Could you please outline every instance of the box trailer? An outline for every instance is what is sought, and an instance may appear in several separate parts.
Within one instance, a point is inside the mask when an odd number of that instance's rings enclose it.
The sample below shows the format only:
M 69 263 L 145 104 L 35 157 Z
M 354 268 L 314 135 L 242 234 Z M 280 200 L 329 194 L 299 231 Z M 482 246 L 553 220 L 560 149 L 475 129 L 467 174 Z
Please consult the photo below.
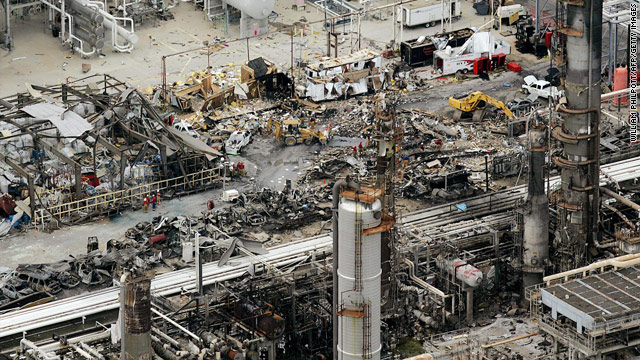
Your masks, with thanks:
M 495 38 L 490 32 L 476 32 L 473 36 L 466 41 L 464 45 L 458 48 L 447 47 L 442 50 L 436 50 L 434 53 L 434 67 L 437 73 L 442 76 L 450 75 L 472 71 L 477 74 L 503 66 L 506 62 L 506 55 L 510 55 L 510 46 L 507 42 Z
M 523 6 L 519 4 L 514 4 L 516 5 L 500 6 L 498 7 L 494 21 L 494 29 L 498 29 L 501 23 L 511 25 L 519 20 L 520 17 L 526 16 L 525 10 Z
M 442 2 L 438 0 L 430 0 L 428 1 L 419 1 L 407 4 L 401 6 L 400 17 L 399 21 L 405 26 L 411 27 L 425 24 L 424 25 L 427 27 L 435 26 L 437 22 L 442 21 L 447 17 L 450 12 L 452 19 L 459 19 L 462 15 L 459 0 L 446 1 Z M 451 8 L 448 7 L 451 3 Z
M 464 28 L 457 30 L 438 34 L 428 37 L 424 36 L 417 39 L 408 40 L 401 43 L 401 58 L 403 62 L 412 67 L 423 66 L 427 66 L 433 64 L 433 55 L 434 51 L 445 48 L 447 46 L 454 48 L 462 46 L 466 41 L 473 34 L 473 30 L 469 28 Z

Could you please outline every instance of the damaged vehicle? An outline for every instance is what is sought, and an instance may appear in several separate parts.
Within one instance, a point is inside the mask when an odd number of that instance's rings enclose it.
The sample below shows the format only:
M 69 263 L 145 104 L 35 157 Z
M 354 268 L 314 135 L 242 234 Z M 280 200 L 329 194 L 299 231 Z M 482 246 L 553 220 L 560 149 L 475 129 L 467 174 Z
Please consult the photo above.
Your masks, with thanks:
M 251 132 L 244 130 L 239 130 L 231 133 L 231 134 L 225 143 L 225 148 L 226 154 L 231 155 L 236 155 L 240 154 L 243 148 L 248 145 L 251 141 Z

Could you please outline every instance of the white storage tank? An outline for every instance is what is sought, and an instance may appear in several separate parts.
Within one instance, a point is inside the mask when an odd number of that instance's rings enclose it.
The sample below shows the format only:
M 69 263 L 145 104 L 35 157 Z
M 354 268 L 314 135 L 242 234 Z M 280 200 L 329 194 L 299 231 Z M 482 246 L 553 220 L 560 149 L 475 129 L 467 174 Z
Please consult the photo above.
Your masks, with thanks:
M 355 234 L 379 226 L 381 222 L 381 212 L 382 206 L 380 200 L 375 200 L 372 204 L 352 200 L 342 197 L 338 207 L 338 265 L 337 269 L 338 277 L 338 310 L 341 316 L 338 317 L 338 360 L 380 359 L 381 346 L 380 337 L 380 315 L 381 281 L 382 270 L 381 265 L 381 232 L 368 235 L 360 235 L 360 239 Z M 356 277 L 359 272 L 361 282 L 356 286 Z M 362 225 L 361 229 L 356 226 L 359 220 Z M 361 261 L 357 261 L 359 251 Z M 360 240 L 360 246 L 356 244 Z

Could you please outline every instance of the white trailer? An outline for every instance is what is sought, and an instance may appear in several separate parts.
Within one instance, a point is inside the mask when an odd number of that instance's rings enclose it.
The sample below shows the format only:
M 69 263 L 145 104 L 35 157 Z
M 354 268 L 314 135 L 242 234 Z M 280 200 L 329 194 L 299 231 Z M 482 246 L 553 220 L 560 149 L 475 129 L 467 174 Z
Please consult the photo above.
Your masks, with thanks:
M 461 16 L 461 8 L 458 0 L 447 0 L 443 1 L 437 0 L 429 0 L 427 1 L 419 1 L 407 4 L 401 6 L 400 17 L 399 21 L 401 21 L 404 26 L 410 27 L 425 24 L 426 27 L 430 27 L 436 25 L 436 22 L 442 21 L 448 17 L 450 12 L 452 19 L 459 19 Z M 450 4 L 452 8 L 448 8 Z
M 494 29 L 498 29 L 501 23 L 506 23 L 510 25 L 518 20 L 522 16 L 526 16 L 525 10 L 523 6 L 519 4 L 503 6 L 498 7 L 495 14 L 494 21 Z

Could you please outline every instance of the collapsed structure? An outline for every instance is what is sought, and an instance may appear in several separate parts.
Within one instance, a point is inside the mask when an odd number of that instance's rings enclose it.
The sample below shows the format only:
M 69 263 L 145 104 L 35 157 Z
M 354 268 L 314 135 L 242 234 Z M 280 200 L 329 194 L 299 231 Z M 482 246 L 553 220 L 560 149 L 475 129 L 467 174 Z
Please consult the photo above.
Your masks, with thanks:
M 0 100 L 2 235 L 35 230 L 51 231 L 105 215 L 128 214 L 142 206 L 144 211 L 124 232 L 109 239 L 87 238 L 87 251 L 59 261 L 21 265 L 0 272 L 0 352 L 13 359 L 111 358 L 138 359 L 417 359 L 628 358 L 638 356 L 640 305 L 637 294 L 640 234 L 636 183 L 640 175 L 640 148 L 625 141 L 629 133 L 620 104 L 629 89 L 602 94 L 602 1 L 561 1 L 555 23 L 518 22 L 521 5 L 500 4 L 490 23 L 502 22 L 509 5 L 514 7 L 508 22 L 517 24 L 519 49 L 550 52 L 557 68 L 540 81 L 547 59 L 524 67 L 506 60 L 513 46 L 498 33 L 469 28 L 446 31 L 396 45 L 397 19 L 401 30 L 419 22 L 394 14 L 403 2 L 390 5 L 395 38 L 381 51 L 361 50 L 360 32 L 348 55 L 338 56 L 339 36 L 351 36 L 365 11 L 335 1 L 314 4 L 335 18 L 321 20 L 330 50 L 308 63 L 294 57 L 295 24 L 286 35 L 291 51 L 291 68 L 262 57 L 250 58 L 247 39 L 247 62 L 210 66 L 210 54 L 225 47 L 222 41 L 162 57 L 161 83 L 142 92 L 110 76 L 96 75 L 59 85 L 26 85 L 26 91 Z M 208 20 L 229 15 L 229 5 L 240 10 L 241 36 L 267 32 L 275 1 L 206 1 L 203 5 Z M 106 21 L 95 3 L 69 4 L 70 27 L 97 52 Z M 166 58 L 192 52 L 207 56 L 207 67 L 171 83 Z M 198 193 L 186 201 L 204 206 L 188 215 L 173 198 Z M 457 16 L 463 4 L 456 2 L 439 20 Z M 143 6 L 122 6 L 134 16 L 142 16 Z M 456 111 L 481 114 L 465 122 Z M 530 82 L 546 88 L 550 96 L 535 91 Z M 531 93 L 518 97 L 518 88 Z M 154 208 L 147 214 L 151 194 Z

